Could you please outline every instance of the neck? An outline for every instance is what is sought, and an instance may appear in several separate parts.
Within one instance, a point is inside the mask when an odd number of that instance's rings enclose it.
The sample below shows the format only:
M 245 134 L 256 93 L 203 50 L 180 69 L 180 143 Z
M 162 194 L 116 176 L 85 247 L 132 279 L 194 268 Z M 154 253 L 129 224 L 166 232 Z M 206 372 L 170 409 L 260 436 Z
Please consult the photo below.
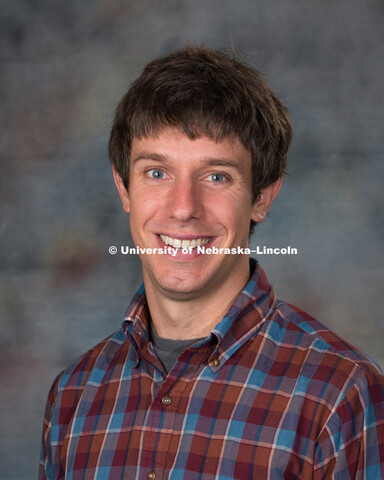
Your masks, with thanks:
M 240 277 L 234 282 L 231 276 L 221 286 L 218 290 L 189 299 L 181 298 L 179 299 L 173 295 L 171 296 L 157 288 L 144 275 L 144 282 L 147 300 L 152 323 L 158 336 L 169 339 L 179 340 L 199 338 L 207 337 L 213 329 L 222 319 L 235 299 L 245 286 L 249 279 L 249 269 L 247 269 L 242 277 Z

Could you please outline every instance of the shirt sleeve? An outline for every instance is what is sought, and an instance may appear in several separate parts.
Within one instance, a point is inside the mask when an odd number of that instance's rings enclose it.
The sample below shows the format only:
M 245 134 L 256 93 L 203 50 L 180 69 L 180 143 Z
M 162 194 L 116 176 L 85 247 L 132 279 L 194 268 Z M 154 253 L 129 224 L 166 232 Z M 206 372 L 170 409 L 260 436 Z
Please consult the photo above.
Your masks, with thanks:
M 54 381 L 48 395 L 45 410 L 43 428 L 42 441 L 39 467 L 38 480 L 54 480 L 51 444 L 52 410 L 57 398 L 58 386 L 61 375 L 61 373 Z
M 361 376 L 342 398 L 322 430 L 317 440 L 315 449 L 314 468 L 314 480 L 332 479 L 337 480 L 359 480 L 368 479 L 377 480 L 384 479 L 384 378 L 376 371 L 372 371 Z

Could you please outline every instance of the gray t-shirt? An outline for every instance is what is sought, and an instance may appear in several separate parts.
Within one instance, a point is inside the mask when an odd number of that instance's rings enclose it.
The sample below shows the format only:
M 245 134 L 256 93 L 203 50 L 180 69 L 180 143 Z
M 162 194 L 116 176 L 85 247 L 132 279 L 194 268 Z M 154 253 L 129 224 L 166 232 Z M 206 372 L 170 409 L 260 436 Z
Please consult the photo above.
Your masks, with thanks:
M 163 338 L 158 336 L 153 327 L 150 323 L 150 329 L 151 339 L 156 353 L 158 357 L 162 363 L 167 373 L 172 369 L 179 355 L 192 345 L 204 339 L 205 337 L 201 338 L 184 340 L 175 340 Z

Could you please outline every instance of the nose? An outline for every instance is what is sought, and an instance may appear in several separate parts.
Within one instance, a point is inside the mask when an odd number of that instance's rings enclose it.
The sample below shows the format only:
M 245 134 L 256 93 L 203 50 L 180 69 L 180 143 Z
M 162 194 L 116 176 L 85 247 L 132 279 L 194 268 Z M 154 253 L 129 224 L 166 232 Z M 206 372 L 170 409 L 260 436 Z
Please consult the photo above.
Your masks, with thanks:
M 203 214 L 204 209 L 203 204 L 203 198 L 202 193 L 199 189 L 197 184 L 191 178 L 180 178 L 175 180 L 168 194 L 168 215 L 172 218 L 184 222 L 193 219 L 200 218 Z

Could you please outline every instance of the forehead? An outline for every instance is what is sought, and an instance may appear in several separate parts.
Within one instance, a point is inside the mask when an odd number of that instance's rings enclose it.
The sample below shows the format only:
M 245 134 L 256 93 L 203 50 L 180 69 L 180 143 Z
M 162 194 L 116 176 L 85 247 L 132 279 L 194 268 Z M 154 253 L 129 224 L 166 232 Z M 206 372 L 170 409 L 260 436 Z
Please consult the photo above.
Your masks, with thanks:
M 132 140 L 130 161 L 131 165 L 141 160 L 146 159 L 183 162 L 189 162 L 194 161 L 199 162 L 212 161 L 233 163 L 234 165 L 238 164 L 241 170 L 248 170 L 251 164 L 251 154 L 243 145 L 240 140 L 234 137 L 227 137 L 219 141 L 216 141 L 206 136 L 202 136 L 192 139 L 190 138 L 181 130 L 173 128 L 165 128 L 155 135 L 138 138 Z

